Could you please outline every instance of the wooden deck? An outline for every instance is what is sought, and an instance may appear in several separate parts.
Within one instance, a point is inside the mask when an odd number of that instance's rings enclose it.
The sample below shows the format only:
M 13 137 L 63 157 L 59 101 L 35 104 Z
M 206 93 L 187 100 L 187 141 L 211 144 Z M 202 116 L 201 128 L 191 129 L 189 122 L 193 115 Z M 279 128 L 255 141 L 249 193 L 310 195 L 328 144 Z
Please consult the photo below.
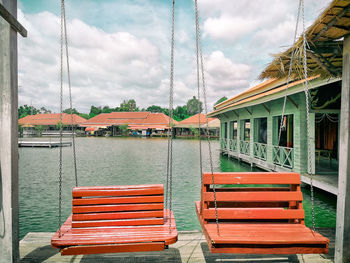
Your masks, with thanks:
M 72 145 L 72 142 L 64 142 L 60 143 L 59 141 L 18 141 L 18 147 L 36 147 L 47 148 L 60 147 L 61 144 L 62 146 L 63 147 L 68 147 Z
M 227 254 L 210 254 L 204 237 L 200 231 L 189 231 L 179 232 L 179 238 L 177 243 L 170 245 L 168 250 L 157 252 L 144 252 L 130 253 L 110 254 L 90 255 L 68 256 L 60 256 L 58 250 L 51 247 L 50 240 L 54 233 L 41 232 L 37 233 L 29 233 L 20 241 L 20 250 L 21 262 L 68 262 L 72 263 L 81 262 L 155 262 L 186 262 L 190 263 L 199 262 L 205 262 L 209 263 L 220 262 L 254 262 L 258 263 L 265 262 L 311 262 L 320 263 L 333 261 L 334 247 L 334 239 L 335 229 L 318 229 L 318 231 L 329 238 L 331 242 L 328 256 L 319 254 L 311 255 L 259 255 Z

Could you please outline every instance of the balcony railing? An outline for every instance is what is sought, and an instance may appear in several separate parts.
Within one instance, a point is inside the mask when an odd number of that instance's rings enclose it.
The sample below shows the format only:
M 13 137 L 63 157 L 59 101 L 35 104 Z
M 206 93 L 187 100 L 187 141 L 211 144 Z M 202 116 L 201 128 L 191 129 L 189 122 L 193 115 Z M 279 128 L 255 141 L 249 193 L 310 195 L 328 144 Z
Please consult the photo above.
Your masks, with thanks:
M 253 147 L 253 151 L 254 157 L 262 160 L 266 161 L 267 157 L 267 145 L 262 143 L 254 142 Z
M 220 146 L 221 150 L 227 150 L 227 139 L 225 138 L 221 138 L 220 141 Z
M 273 160 L 275 164 L 280 166 L 289 168 L 293 168 L 294 164 L 294 150 L 293 148 L 278 146 L 273 146 Z
M 229 139 L 229 147 L 230 151 L 237 151 L 237 140 L 235 139 Z
M 240 152 L 241 154 L 250 155 L 250 145 L 249 141 L 240 141 Z

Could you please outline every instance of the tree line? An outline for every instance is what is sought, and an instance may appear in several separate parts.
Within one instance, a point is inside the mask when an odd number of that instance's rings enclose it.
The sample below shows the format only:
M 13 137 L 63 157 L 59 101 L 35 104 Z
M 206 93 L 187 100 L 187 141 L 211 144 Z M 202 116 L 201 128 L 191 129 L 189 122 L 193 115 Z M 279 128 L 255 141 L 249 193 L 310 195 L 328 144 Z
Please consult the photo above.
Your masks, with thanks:
M 169 116 L 169 109 L 167 108 L 155 105 L 152 105 L 146 108 L 139 108 L 136 103 L 135 99 L 130 99 L 126 100 L 123 100 L 119 107 L 99 106 L 97 107 L 92 105 L 89 113 L 84 113 L 78 112 L 74 107 L 71 112 L 80 116 L 86 119 L 89 119 L 98 115 L 102 113 L 121 112 L 137 112 L 142 111 L 163 113 Z M 198 113 L 198 111 L 203 112 L 203 106 L 202 102 L 198 100 L 194 95 L 192 98 L 188 100 L 186 104 L 182 106 L 178 106 L 173 109 L 173 117 L 176 121 L 180 121 Z M 25 105 L 18 107 L 18 117 L 22 118 L 28 115 L 33 115 L 41 113 L 51 113 L 51 110 L 49 110 L 44 107 L 38 109 L 32 106 Z M 214 105 L 215 105 L 227 99 L 225 96 L 217 101 Z M 70 107 L 62 112 L 70 114 L 71 110 L 70 111 Z

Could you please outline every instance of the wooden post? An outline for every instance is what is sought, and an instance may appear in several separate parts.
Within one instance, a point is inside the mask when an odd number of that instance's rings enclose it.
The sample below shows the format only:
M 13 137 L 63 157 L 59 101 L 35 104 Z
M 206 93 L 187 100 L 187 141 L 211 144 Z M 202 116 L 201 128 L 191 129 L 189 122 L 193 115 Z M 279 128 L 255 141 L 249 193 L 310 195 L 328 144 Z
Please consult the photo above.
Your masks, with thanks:
M 342 88 L 341 95 L 340 131 L 339 162 L 338 194 L 337 199 L 336 235 L 335 250 L 335 262 L 350 262 L 350 206 L 350 35 L 344 36 L 343 55 Z
M 17 122 L 18 96 L 18 88 L 17 77 L 18 73 L 17 62 L 17 33 L 14 26 L 12 25 L 0 15 L 0 164 L 1 168 L 0 181 L 0 262 L 19 262 L 19 227 L 18 213 L 19 209 L 18 200 L 18 128 Z M 0 3 L 15 19 L 17 15 L 17 0 L 0 0 Z

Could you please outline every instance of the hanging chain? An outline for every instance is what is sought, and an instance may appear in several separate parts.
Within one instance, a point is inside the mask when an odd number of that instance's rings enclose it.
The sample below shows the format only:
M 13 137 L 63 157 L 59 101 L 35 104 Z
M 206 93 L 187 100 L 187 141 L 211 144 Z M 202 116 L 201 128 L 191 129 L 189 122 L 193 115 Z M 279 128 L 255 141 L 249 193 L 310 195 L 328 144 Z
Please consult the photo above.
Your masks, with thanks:
M 309 109 L 310 111 L 309 98 L 308 79 L 307 58 L 307 52 L 306 50 L 307 44 L 305 28 L 304 7 L 304 0 L 301 0 L 302 4 L 302 12 L 303 34 L 303 65 L 305 82 L 304 83 L 304 88 L 306 107 L 307 130 L 307 137 L 308 159 L 308 175 L 309 173 L 311 179 L 310 182 L 311 201 L 312 211 L 312 223 L 313 231 L 315 231 L 315 221 L 314 202 L 314 198 L 312 168 L 313 166 L 311 154 L 312 154 L 311 149 L 311 137 L 310 118 L 310 114 Z
M 173 124 L 173 96 L 174 90 L 173 92 L 174 80 L 174 51 L 175 35 L 174 31 L 175 27 L 175 0 L 172 0 L 172 18 L 171 25 L 172 23 L 171 40 L 171 54 L 170 77 L 169 101 L 169 115 L 168 140 L 168 150 L 167 167 L 166 190 L 166 212 L 168 208 L 168 201 L 169 203 L 169 221 L 170 219 L 169 228 L 171 233 L 172 219 L 171 221 L 172 203 L 172 173 L 173 151 L 173 136 L 172 132 L 173 132 L 172 128 Z
M 62 0 L 62 6 L 63 4 L 62 10 L 63 14 L 64 30 L 65 48 L 66 52 L 67 74 L 69 90 L 70 111 L 71 124 L 72 138 L 73 156 L 74 168 L 75 182 L 75 186 L 78 186 L 77 164 L 76 157 L 75 136 L 75 128 L 73 118 L 73 106 L 72 102 L 71 85 L 70 71 L 69 56 L 68 41 L 68 37 L 66 25 L 66 18 L 64 0 Z
M 61 228 L 62 206 L 62 142 L 63 132 L 62 128 L 63 114 L 63 34 L 64 36 L 63 29 L 63 20 L 64 0 L 61 0 L 61 22 L 60 49 L 60 113 L 59 132 L 60 136 L 59 155 L 59 189 L 58 197 L 59 195 L 58 202 L 58 212 L 59 214 L 58 219 L 59 237 L 61 237 Z
M 201 120 L 200 118 L 202 109 L 201 108 L 200 86 L 200 71 L 199 52 L 199 39 L 200 38 L 196 37 L 196 59 L 197 79 L 197 86 L 198 106 L 198 127 L 199 153 L 200 175 L 200 179 L 201 185 L 202 188 L 203 179 L 202 174 L 203 174 L 202 161 L 202 152 L 201 133 Z M 195 11 L 196 27 L 196 35 L 197 37 L 199 28 L 198 18 L 198 12 L 196 7 Z M 197 5 L 197 2 L 194 3 Z
M 197 56 L 199 55 L 200 59 L 201 71 L 202 82 L 203 92 L 204 105 L 206 122 L 206 127 L 205 131 L 208 145 L 209 155 L 210 169 L 212 177 L 213 189 L 214 200 L 215 210 L 216 222 L 217 230 L 217 234 L 220 235 L 219 229 L 218 214 L 217 204 L 216 193 L 214 178 L 214 173 L 212 155 L 211 145 L 210 141 L 210 137 L 208 121 L 208 110 L 206 94 L 206 86 L 204 70 L 204 64 L 202 51 L 202 47 L 200 39 L 201 39 L 199 21 L 199 16 L 197 0 L 195 0 L 195 4 L 196 26 L 196 43 L 198 43 L 198 47 Z M 202 166 L 202 163 L 200 163 L 200 166 Z
M 290 63 L 289 66 L 287 79 L 286 84 L 285 93 L 284 98 L 282 111 L 281 120 L 279 128 L 278 142 L 278 146 L 279 146 L 281 138 L 282 129 L 283 125 L 283 121 L 285 114 L 286 103 L 288 94 L 288 86 L 291 79 L 291 75 L 292 71 L 293 63 L 294 56 L 296 51 L 295 44 L 297 40 L 297 33 L 299 24 L 300 16 L 301 4 L 301 0 L 299 2 L 298 9 L 296 25 L 294 34 L 293 45 L 293 49 L 291 53 Z

